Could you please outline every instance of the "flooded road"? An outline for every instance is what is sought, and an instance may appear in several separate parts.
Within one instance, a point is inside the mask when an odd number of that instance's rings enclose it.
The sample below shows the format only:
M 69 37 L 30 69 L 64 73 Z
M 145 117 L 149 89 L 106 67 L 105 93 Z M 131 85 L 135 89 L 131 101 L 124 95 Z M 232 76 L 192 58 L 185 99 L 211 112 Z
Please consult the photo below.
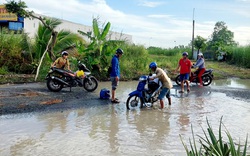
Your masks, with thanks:
M 176 89 L 171 89 L 172 103 L 171 107 L 167 105 L 163 111 L 156 108 L 148 108 L 140 110 L 127 111 L 125 104 L 128 94 L 136 88 L 138 82 L 121 82 L 116 96 L 120 98 L 121 103 L 113 105 L 108 102 L 102 105 L 98 104 L 89 105 L 78 109 L 48 112 L 41 112 L 25 113 L 4 115 L 0 116 L 0 156 L 9 156 L 23 155 L 27 156 L 40 155 L 53 156 L 58 155 L 63 156 L 74 155 L 78 156 L 95 155 L 143 155 L 182 156 L 186 155 L 179 136 L 181 134 L 186 144 L 191 136 L 191 124 L 195 134 L 203 135 L 202 128 L 207 129 L 206 119 L 207 117 L 216 133 L 218 130 L 220 118 L 223 116 L 223 122 L 236 142 L 243 142 L 250 131 L 250 104 L 249 99 L 241 99 L 231 96 L 227 96 L 227 92 L 244 89 L 249 91 L 250 87 L 249 80 L 243 80 L 233 79 L 226 81 L 215 81 L 211 87 L 198 88 L 194 84 L 190 93 L 180 95 Z M 101 88 L 110 88 L 110 82 L 101 82 L 99 88 L 96 92 L 97 97 Z

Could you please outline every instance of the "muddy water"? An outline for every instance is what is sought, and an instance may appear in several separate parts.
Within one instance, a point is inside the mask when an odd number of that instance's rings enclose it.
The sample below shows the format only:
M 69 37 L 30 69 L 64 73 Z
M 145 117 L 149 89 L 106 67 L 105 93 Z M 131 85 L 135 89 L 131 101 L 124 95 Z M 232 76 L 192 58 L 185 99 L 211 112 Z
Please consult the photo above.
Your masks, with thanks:
M 163 111 L 156 108 L 131 111 L 127 111 L 125 107 L 125 103 L 128 93 L 136 88 L 137 82 L 121 82 L 117 93 L 123 103 L 115 105 L 109 104 L 101 105 L 97 104 L 79 109 L 46 113 L 31 113 L 6 115 L 0 116 L 0 155 L 23 155 L 27 156 L 32 155 L 54 155 L 80 155 L 151 155 L 165 155 L 169 156 L 174 155 L 179 156 L 186 155 L 179 136 L 180 134 L 186 144 L 191 136 L 191 124 L 195 134 L 202 135 L 202 127 L 206 129 L 206 117 L 217 132 L 221 116 L 223 116 L 223 122 L 237 143 L 240 139 L 242 142 L 250 131 L 250 103 L 243 100 L 237 100 L 227 96 L 223 93 L 217 92 L 213 92 L 213 87 L 219 86 L 222 87 L 238 87 L 238 85 L 230 85 L 222 80 L 214 83 L 211 87 L 201 88 L 194 86 L 189 94 L 180 95 L 175 88 L 171 92 L 173 102 L 172 106 L 167 106 Z M 249 88 L 249 81 L 244 82 L 239 82 L 239 88 Z M 109 87 L 111 83 L 101 83 L 99 89 Z M 96 94 L 100 93 L 97 90 Z

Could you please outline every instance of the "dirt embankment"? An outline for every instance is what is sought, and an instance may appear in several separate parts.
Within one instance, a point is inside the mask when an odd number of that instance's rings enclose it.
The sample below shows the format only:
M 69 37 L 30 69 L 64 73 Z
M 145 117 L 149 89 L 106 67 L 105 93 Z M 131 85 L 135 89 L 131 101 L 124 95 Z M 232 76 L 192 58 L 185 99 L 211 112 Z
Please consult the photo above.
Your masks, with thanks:
M 104 104 L 108 102 L 108 101 L 99 100 L 97 95 L 93 93 L 90 93 L 79 87 L 74 88 L 73 87 L 71 93 L 69 88 L 66 88 L 59 92 L 50 92 L 46 87 L 45 83 L 27 83 L 29 84 L 9 85 L 0 85 L 0 115 L 4 114 L 15 113 L 27 112 L 36 111 L 41 111 L 62 110 L 80 107 L 84 106 L 85 107 L 89 105 L 96 104 Z

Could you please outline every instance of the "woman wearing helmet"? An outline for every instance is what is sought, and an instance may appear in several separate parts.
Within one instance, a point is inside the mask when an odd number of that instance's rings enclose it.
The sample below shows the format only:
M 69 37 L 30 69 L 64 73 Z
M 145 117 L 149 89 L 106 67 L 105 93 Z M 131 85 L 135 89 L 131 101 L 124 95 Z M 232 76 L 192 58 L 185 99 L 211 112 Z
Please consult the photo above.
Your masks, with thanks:
M 123 50 L 119 48 L 116 51 L 116 53 L 112 59 L 111 63 L 112 67 L 110 75 L 111 83 L 112 83 L 112 87 L 111 102 L 114 103 L 119 103 L 119 101 L 116 97 L 115 99 L 115 92 L 117 88 L 119 82 L 120 76 L 120 71 L 119 60 L 123 54 Z
M 65 69 L 66 66 L 67 68 L 66 69 L 70 70 L 70 66 L 68 58 L 68 52 L 66 51 L 64 51 L 60 54 L 62 54 L 62 56 L 56 59 L 54 63 L 53 63 L 51 67 L 55 67 L 54 66 L 57 68 Z
M 176 73 L 177 71 L 180 67 L 180 75 L 181 87 L 181 91 L 178 92 L 180 93 L 184 93 L 184 83 L 188 84 L 187 85 L 187 89 L 188 93 L 190 91 L 189 80 L 189 76 L 191 72 L 192 63 L 191 62 L 188 58 L 188 54 L 187 52 L 183 52 L 182 56 L 184 57 L 180 59 L 179 62 L 178 66 L 175 71 Z
M 173 87 L 171 80 L 167 75 L 165 71 L 160 68 L 158 68 L 156 62 L 152 62 L 151 64 L 150 62 L 149 68 L 157 75 L 149 79 L 154 80 L 155 78 L 159 78 L 160 82 L 161 80 L 162 85 L 162 89 L 159 96 L 158 95 L 158 99 L 160 100 L 161 109 L 165 108 L 164 107 L 164 102 L 163 100 L 165 96 L 168 98 L 169 105 L 171 105 L 170 89 Z
M 199 84 L 200 82 L 199 86 L 202 87 L 203 86 L 202 77 L 202 76 L 206 69 L 205 68 L 205 63 L 204 58 L 202 53 L 199 53 L 198 55 L 198 59 L 195 65 L 194 66 L 194 67 L 198 67 L 198 70 L 195 72 L 198 74 Z

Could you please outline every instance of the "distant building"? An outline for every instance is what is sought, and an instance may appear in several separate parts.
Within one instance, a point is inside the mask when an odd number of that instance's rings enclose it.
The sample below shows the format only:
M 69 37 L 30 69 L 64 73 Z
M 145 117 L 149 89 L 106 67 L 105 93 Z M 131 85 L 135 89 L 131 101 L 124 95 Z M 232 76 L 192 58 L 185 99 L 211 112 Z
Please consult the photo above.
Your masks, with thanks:
M 24 32 L 28 34 L 30 38 L 34 38 L 36 34 L 40 21 L 37 19 L 33 19 L 18 17 L 14 14 L 11 14 L 7 12 L 4 5 L 0 5 L 0 28 L 7 28 L 10 30 L 24 30 Z M 56 30 L 58 31 L 63 30 L 67 30 L 72 32 L 73 33 L 77 33 L 78 35 L 78 30 L 80 30 L 84 32 L 87 32 L 92 31 L 92 27 L 76 23 L 75 23 L 65 20 L 60 19 L 62 22 L 63 23 L 59 25 Z M 108 39 L 115 40 L 125 40 L 130 43 L 132 43 L 132 35 L 127 34 L 123 34 L 119 32 L 116 32 L 110 31 L 108 35 Z M 83 38 L 87 40 L 87 38 L 83 36 Z M 44 15 L 39 15 L 42 16 Z
M 0 5 L 0 27 L 1 29 L 5 27 L 6 28 L 7 28 L 11 30 L 22 30 L 24 27 L 24 18 L 20 17 L 18 17 L 14 14 L 8 13 L 7 10 L 6 10 L 4 5 Z

